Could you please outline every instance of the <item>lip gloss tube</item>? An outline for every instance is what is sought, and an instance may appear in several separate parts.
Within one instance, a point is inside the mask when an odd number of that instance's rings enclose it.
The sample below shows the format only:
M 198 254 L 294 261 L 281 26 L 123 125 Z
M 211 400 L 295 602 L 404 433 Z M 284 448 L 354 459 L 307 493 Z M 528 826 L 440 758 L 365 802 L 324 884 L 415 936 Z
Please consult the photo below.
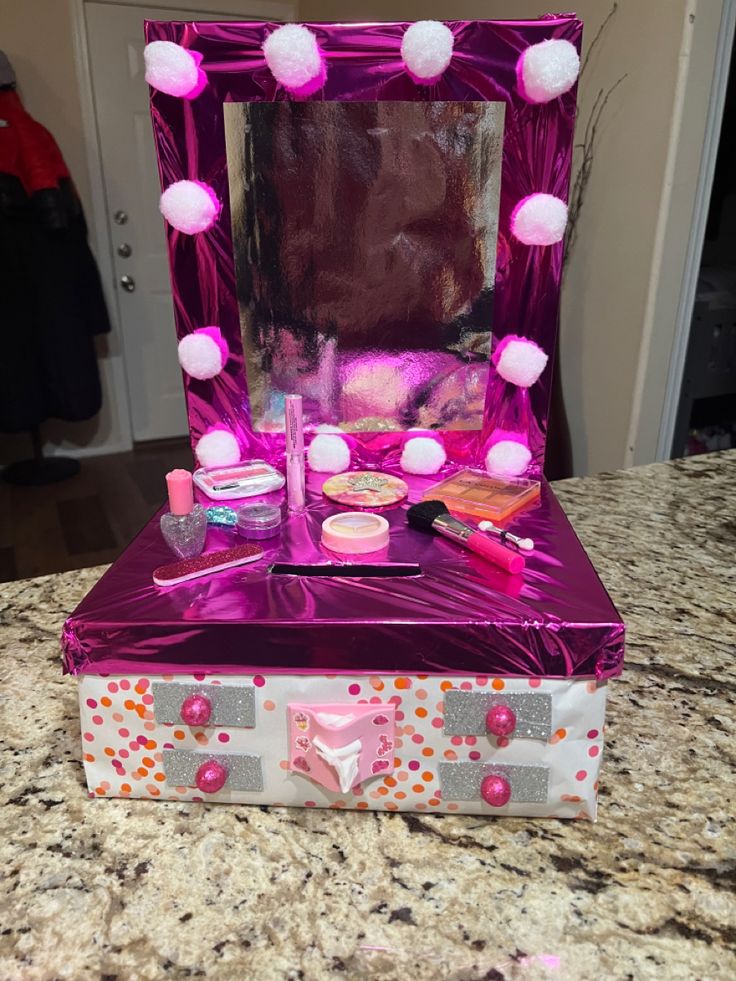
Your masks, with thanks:
M 285 433 L 287 492 L 287 502 L 288 510 L 293 513 L 302 513 L 305 509 L 305 469 L 302 395 L 286 395 L 285 400 Z

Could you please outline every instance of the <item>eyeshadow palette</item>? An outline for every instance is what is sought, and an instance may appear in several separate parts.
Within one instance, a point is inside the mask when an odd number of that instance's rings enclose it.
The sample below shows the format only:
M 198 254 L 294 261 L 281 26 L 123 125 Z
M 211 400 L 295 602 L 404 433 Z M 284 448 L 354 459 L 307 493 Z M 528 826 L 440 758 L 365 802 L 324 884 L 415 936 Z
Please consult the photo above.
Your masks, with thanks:
M 496 477 L 466 469 L 455 474 L 424 492 L 422 500 L 441 500 L 453 511 L 501 522 L 522 508 L 535 502 L 540 496 L 540 481 L 518 478 L 508 478 Z

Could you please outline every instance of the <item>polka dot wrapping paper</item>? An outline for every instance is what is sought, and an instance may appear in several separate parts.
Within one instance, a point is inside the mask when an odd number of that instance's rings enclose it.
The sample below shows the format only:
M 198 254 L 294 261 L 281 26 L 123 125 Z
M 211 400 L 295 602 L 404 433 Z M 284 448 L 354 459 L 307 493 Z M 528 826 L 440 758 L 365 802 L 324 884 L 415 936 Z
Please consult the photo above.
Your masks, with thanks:
M 208 675 L 82 676 L 79 684 L 84 762 L 90 797 L 126 797 L 371 810 L 520 815 L 594 819 L 603 740 L 606 684 L 589 679 L 567 680 L 426 675 Z M 345 793 L 330 791 L 312 779 L 298 762 L 304 758 L 297 740 L 310 738 L 309 728 L 294 736 L 287 723 L 290 703 L 393 707 L 393 712 L 373 715 L 383 727 L 393 717 L 392 731 L 381 739 L 391 756 L 391 772 L 380 771 Z M 449 690 L 499 694 L 551 693 L 553 709 L 548 739 L 530 739 L 490 735 L 445 735 L 444 697 Z M 489 805 L 481 798 L 457 801 L 443 795 L 439 764 L 482 761 L 546 770 L 547 798 L 542 804 L 511 800 L 501 808 Z M 255 726 L 194 726 L 156 722 L 153 684 L 191 685 L 201 691 L 222 686 L 253 688 L 255 695 Z M 172 750 L 198 754 L 203 764 L 212 758 L 225 759 L 230 754 L 259 758 L 264 789 L 253 791 L 231 790 L 226 786 L 208 795 L 195 786 L 174 785 L 166 776 L 166 754 Z

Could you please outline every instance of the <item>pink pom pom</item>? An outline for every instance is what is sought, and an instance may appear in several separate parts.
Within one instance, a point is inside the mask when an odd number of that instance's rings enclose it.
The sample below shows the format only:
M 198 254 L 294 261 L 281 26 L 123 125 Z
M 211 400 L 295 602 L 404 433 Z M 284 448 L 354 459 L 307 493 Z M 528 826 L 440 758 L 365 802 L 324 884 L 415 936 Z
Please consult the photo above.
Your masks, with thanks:
M 491 806 L 496 807 L 501 807 L 507 804 L 511 797 L 511 786 L 507 779 L 499 775 L 488 775 L 482 781 L 480 791 L 482 799 Z
M 201 93 L 207 83 L 207 76 L 199 66 L 203 56 L 198 52 L 189 50 L 173 42 L 167 41 L 153 41 L 144 47 L 145 79 L 150 86 L 166 94 L 191 100 Z
M 180 714 L 182 721 L 189 726 L 206 726 L 210 720 L 212 713 L 212 702 L 203 694 L 195 692 L 186 697 L 183 702 L 181 707 Z
M 199 462 L 203 467 L 230 466 L 240 462 L 241 456 L 240 444 L 234 434 L 224 426 L 213 426 L 200 439 L 196 445 L 195 452 Z
M 516 205 L 512 213 L 510 222 L 512 234 L 525 245 L 546 246 L 558 243 L 563 239 L 568 217 L 568 209 L 564 201 L 552 195 L 544 193 L 535 193 L 524 198 Z
M 407 473 L 419 475 L 428 475 L 437 473 L 446 462 L 447 456 L 444 447 L 440 441 L 432 437 L 418 436 L 408 439 L 404 445 L 400 461 L 401 468 Z
M 291 93 L 298 96 L 308 96 L 319 90 L 325 84 L 327 71 L 326 62 L 313 33 L 303 25 L 295 24 L 285 24 L 272 32 L 263 43 L 263 51 L 268 67 L 278 82 Z
M 160 210 L 167 222 L 173 227 L 186 234 L 195 234 L 206 230 L 214 224 L 222 208 L 221 204 L 211 187 L 199 181 L 182 180 L 172 184 L 162 194 L 160 200 Z
M 450 64 L 453 52 L 454 38 L 451 30 L 441 21 L 423 20 L 410 25 L 403 36 L 401 46 L 401 56 L 408 73 L 416 83 L 427 85 L 437 82 Z
M 551 39 L 529 46 L 519 57 L 516 70 L 519 92 L 527 102 L 540 104 L 547 103 L 570 90 L 577 80 L 580 68 L 579 55 L 574 45 L 564 39 Z
M 198 769 L 195 778 L 195 783 L 198 789 L 204 793 L 216 793 L 224 787 L 227 781 L 228 776 L 228 772 L 226 768 L 216 760 L 208 760 L 202 764 Z
M 506 381 L 520 387 L 529 387 L 537 381 L 547 364 L 548 356 L 534 341 L 515 335 L 507 335 L 497 346 L 492 356 L 492 360 L 500 376 Z
M 488 474 L 502 476 L 518 476 L 524 473 L 531 461 L 531 455 L 526 438 L 521 434 L 498 429 L 494 433 L 489 441 L 489 447 L 485 461 Z
M 214 325 L 196 330 L 190 334 L 181 339 L 178 345 L 178 356 L 180 365 L 185 372 L 192 377 L 201 380 L 211 379 L 221 372 L 229 356 L 229 349 L 220 329 Z

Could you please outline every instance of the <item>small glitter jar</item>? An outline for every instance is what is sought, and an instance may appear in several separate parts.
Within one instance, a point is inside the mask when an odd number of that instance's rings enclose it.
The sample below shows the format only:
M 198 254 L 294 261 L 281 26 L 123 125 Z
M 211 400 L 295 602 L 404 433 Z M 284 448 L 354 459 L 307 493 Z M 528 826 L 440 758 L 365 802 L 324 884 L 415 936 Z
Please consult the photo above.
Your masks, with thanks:
M 258 503 L 243 506 L 237 509 L 237 517 L 236 526 L 240 535 L 246 539 L 253 540 L 261 540 L 276 536 L 279 532 L 282 521 L 281 508 L 272 504 Z

